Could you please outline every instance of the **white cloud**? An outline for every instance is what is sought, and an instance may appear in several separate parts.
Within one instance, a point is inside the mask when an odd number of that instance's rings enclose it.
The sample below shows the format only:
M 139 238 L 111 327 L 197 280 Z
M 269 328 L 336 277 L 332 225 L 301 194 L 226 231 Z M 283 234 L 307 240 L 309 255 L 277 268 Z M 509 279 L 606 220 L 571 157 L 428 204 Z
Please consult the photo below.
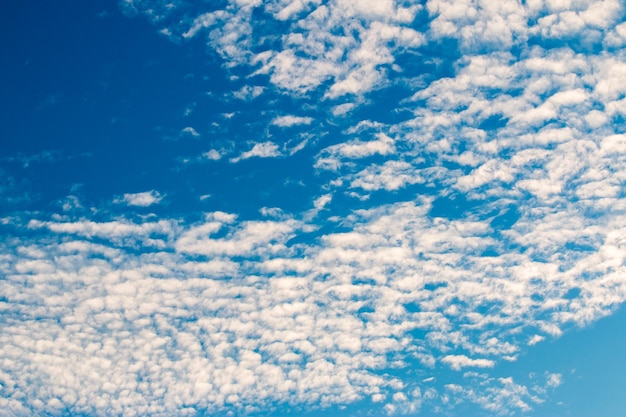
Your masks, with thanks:
M 314 206 L 316 210 L 320 210 L 324 208 L 332 199 L 332 195 L 330 194 L 326 194 L 321 196 L 314 200 Z
M 98 237 L 106 239 L 118 245 L 133 247 L 141 245 L 145 247 L 156 247 L 163 248 L 167 245 L 166 241 L 174 235 L 178 227 L 175 221 L 162 220 L 151 222 L 146 222 L 139 224 L 128 221 L 122 221 L 96 222 L 89 220 L 83 220 L 71 222 L 62 222 L 30 220 L 26 226 L 30 229 L 47 229 L 54 233 L 82 236 L 88 238 Z
M 330 146 L 322 150 L 317 157 L 315 165 L 316 168 L 331 170 L 336 171 L 344 165 L 345 160 L 360 159 L 375 155 L 388 155 L 396 152 L 395 143 L 393 139 L 383 133 L 376 133 L 377 139 L 368 141 L 354 140 Z
M 366 191 L 374 191 L 382 189 L 389 191 L 394 191 L 407 185 L 426 182 L 425 180 L 411 164 L 401 161 L 388 161 L 381 165 L 373 165 L 357 173 L 354 177 L 350 184 L 350 188 L 360 188 Z
M 335 116 L 343 116 L 347 114 L 356 107 L 356 103 L 344 103 L 333 107 L 330 112 Z
M 283 127 L 290 127 L 298 125 L 308 125 L 312 123 L 313 119 L 312 117 L 305 117 L 289 115 L 282 116 L 276 117 L 272 120 L 271 124 L 276 126 Z
M 267 158 L 276 157 L 281 155 L 278 145 L 272 142 L 256 143 L 251 150 L 243 152 L 237 157 L 229 160 L 234 163 L 247 159 L 255 157 L 262 158 Z
M 194 137 L 198 137 L 201 135 L 192 127 L 184 127 L 186 128 L 182 129 L 181 134 Z
M 233 95 L 235 98 L 246 101 L 252 100 L 256 98 L 262 94 L 265 88 L 260 86 L 251 86 L 245 85 L 239 90 L 234 92 Z
M 279 218 L 283 218 L 286 216 L 283 210 L 279 208 L 275 207 L 262 207 L 259 211 L 263 216 L 270 217 Z
M 605 45 L 609 47 L 613 47 L 618 48 L 623 46 L 626 42 L 626 22 L 617 25 L 611 32 L 609 32 L 606 36 L 604 40 Z
M 188 18 L 181 19 L 167 28 L 170 37 L 188 39 L 201 35 L 206 36 L 208 42 L 226 61 L 225 65 L 251 67 L 261 63 L 261 68 L 256 72 L 269 74 L 272 83 L 280 88 L 299 93 L 308 92 L 321 86 L 325 81 L 332 80 L 327 92 L 327 97 L 331 98 L 349 94 L 364 94 L 385 81 L 385 67 L 394 65 L 394 52 L 417 47 L 425 42 L 425 36 L 410 27 L 420 9 L 420 5 L 401 5 L 394 1 L 362 2 L 337 0 L 323 5 L 320 1 L 290 1 L 276 0 L 264 2 L 246 2 L 230 0 L 224 8 L 198 15 L 190 23 Z M 271 24 L 275 22 L 290 26 L 289 35 L 270 35 L 258 30 L 257 25 Z M 163 19 L 155 19 L 154 14 L 155 7 L 134 5 L 123 7 L 136 13 L 141 11 L 155 22 L 159 22 L 172 13 L 163 13 Z M 269 35 L 278 47 L 255 54 L 256 46 L 266 40 Z M 265 14 L 252 16 L 255 7 L 260 8 Z M 247 99 L 251 94 L 242 90 L 239 98 Z M 259 15 L 268 20 L 259 20 Z
M 362 158 L 376 154 L 385 155 L 395 152 L 394 141 L 389 137 L 383 133 L 377 134 L 377 140 L 365 142 L 355 140 L 326 148 L 323 152 L 345 158 L 355 159 L 356 158 Z
M 165 196 L 154 190 L 150 190 L 152 191 L 148 191 L 137 193 L 126 193 L 120 198 L 114 200 L 115 203 L 123 203 L 132 206 L 146 207 L 160 203 Z
M 309 138 L 306 138 L 300 142 L 296 145 L 289 149 L 289 155 L 291 156 L 302 150 L 306 147 L 309 142 Z
M 560 386 L 562 382 L 562 376 L 561 374 L 553 373 L 548 373 L 547 376 L 547 386 L 552 388 Z
M 458 371 L 466 367 L 491 368 L 495 365 L 494 361 L 482 358 L 478 359 L 472 359 L 464 355 L 447 355 L 441 359 L 442 362 L 448 365 L 453 369 Z
M 83 410 L 72 398 L 85 398 L 85 406 L 100 414 L 130 409 L 147 413 L 179 411 L 178 396 L 184 395 L 187 403 L 214 412 L 320 400 L 326 405 L 343 404 L 368 396 L 380 400 L 390 398 L 396 410 L 424 407 L 427 394 L 414 394 L 395 378 L 375 372 L 407 358 L 416 348 L 432 367 L 431 355 L 454 369 L 473 368 L 489 369 L 529 342 L 522 329 L 532 329 L 535 335 L 549 336 L 549 330 L 605 314 L 626 297 L 623 245 L 618 247 L 624 222 L 590 230 L 556 219 L 520 218 L 511 237 L 524 252 L 514 250 L 484 259 L 483 249 L 501 244 L 491 236 L 490 222 L 429 217 L 430 205 L 427 198 L 421 203 L 398 203 L 369 210 L 355 211 L 344 219 L 345 232 L 323 234 L 317 243 L 290 245 L 290 239 L 312 229 L 271 209 L 265 211 L 276 220 L 241 221 L 231 214 L 214 211 L 198 224 L 184 225 L 173 221 L 136 224 L 121 221 L 60 223 L 32 220 L 27 227 L 47 230 L 52 241 L 66 240 L 61 246 L 27 233 L 18 241 L 5 242 L 0 269 L 6 277 L 4 312 L 38 312 L 6 325 L 0 335 L 0 357 L 20 357 L 2 369 L 10 378 L 30 374 L 29 383 L 15 382 L 9 395 L 42 410 L 52 409 L 46 403 L 55 397 L 61 407 Z M 511 407 L 525 409 L 538 399 L 507 378 L 486 380 L 471 391 L 460 385 L 449 392 L 494 411 Z M 565 263 L 556 257 L 569 239 L 599 239 L 603 248 Z M 130 240 L 159 239 L 161 243 L 138 255 Z M 578 300 L 565 300 L 562 295 L 573 287 L 583 287 Z M 47 389 L 52 380 L 65 395 L 55 396 Z M 529 259 L 537 249 L 548 261 L 540 262 Z M 110 390 L 118 394 L 105 403 L 98 399 Z M 82 384 L 76 385 L 64 370 L 69 369 Z M 417 328 L 427 336 L 415 338 L 410 333 Z M 55 344 L 45 344 L 49 334 L 56 334 Z M 408 303 L 420 307 L 415 313 L 406 309 Z M 427 286 L 440 283 L 445 275 L 445 287 Z M 445 374 L 437 374 L 437 380 L 446 383 Z M 556 378 L 549 378 L 548 386 L 556 386 Z M 494 338 L 494 325 L 503 339 Z M 37 346 L 47 349 L 44 358 Z M 33 310 L 21 310 L 26 302 Z
M 227 237 L 222 239 L 211 238 L 211 235 L 221 230 L 226 223 L 233 221 L 229 216 L 224 224 L 218 219 L 195 228 L 191 228 L 179 237 L 175 244 L 176 249 L 182 253 L 199 254 L 210 256 L 219 256 L 223 255 L 234 256 L 272 254 L 284 249 L 284 244 L 288 238 L 293 237 L 294 232 L 298 229 L 298 223 L 294 221 L 288 221 L 276 222 L 272 221 L 258 222 L 246 222 L 239 228 L 229 233 Z
M 221 159 L 222 157 L 222 155 L 219 151 L 215 149 L 212 149 L 202 154 L 203 157 L 209 160 L 216 161 Z
M 491 378 L 486 375 L 472 372 L 467 372 L 463 377 L 472 385 L 467 387 L 457 384 L 450 384 L 446 385 L 446 391 L 454 395 L 458 402 L 459 397 L 480 405 L 489 412 L 500 415 L 504 415 L 519 412 L 526 413 L 532 410 L 532 406 L 544 402 L 539 393 L 546 393 L 545 387 L 538 384 L 534 385 L 530 388 L 515 382 L 513 378 L 509 377 L 505 378 Z M 478 394 L 471 386 L 481 385 L 486 387 L 484 394 Z

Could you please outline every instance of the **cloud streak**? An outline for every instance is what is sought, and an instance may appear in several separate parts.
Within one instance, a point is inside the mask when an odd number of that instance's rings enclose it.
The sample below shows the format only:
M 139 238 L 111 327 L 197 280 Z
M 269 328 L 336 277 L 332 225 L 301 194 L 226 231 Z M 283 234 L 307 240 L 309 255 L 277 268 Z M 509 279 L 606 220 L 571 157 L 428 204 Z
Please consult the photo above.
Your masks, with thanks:
M 243 152 L 237 157 L 229 159 L 232 163 L 236 163 L 246 159 L 255 158 L 270 158 L 277 157 L 281 155 L 281 153 L 277 144 L 268 141 L 268 142 L 257 143 L 248 151 Z M 213 156 L 212 154 L 209 156 Z

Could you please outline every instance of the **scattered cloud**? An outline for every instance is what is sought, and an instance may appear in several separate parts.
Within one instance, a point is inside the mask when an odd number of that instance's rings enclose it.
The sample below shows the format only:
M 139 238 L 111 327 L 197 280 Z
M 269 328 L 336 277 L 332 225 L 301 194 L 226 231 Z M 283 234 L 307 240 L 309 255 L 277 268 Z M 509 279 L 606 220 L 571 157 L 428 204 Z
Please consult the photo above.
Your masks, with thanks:
M 202 154 L 202 156 L 206 159 L 214 161 L 220 160 L 222 158 L 222 154 L 217 150 L 216 149 L 212 149 Z
M 324 208 L 332 199 L 332 195 L 330 194 L 326 194 L 321 196 L 314 200 L 314 205 L 315 209 L 320 210 Z
M 494 361 L 486 359 L 472 359 L 464 355 L 447 355 L 440 360 L 454 370 L 458 371 L 465 367 L 484 368 L 491 368 L 495 365 Z
M 275 0 L 263 3 L 232 1 L 227 2 L 224 8 L 201 14 L 191 20 L 185 18 L 189 25 L 173 24 L 167 27 L 169 36 L 175 39 L 189 39 L 199 36 L 206 36 L 208 43 L 225 61 L 228 67 L 257 67 L 255 74 L 268 74 L 273 85 L 294 93 L 305 93 L 321 86 L 330 81 L 325 97 L 333 98 L 351 94 L 359 95 L 368 92 L 385 81 L 387 69 L 395 65 L 394 55 L 407 49 L 419 47 L 425 43 L 425 36 L 410 26 L 422 9 L 420 4 L 398 4 L 392 1 L 359 3 L 344 1 L 335 1 L 322 5 L 318 0 L 286 2 Z M 135 2 L 123 3 L 122 9 L 130 14 L 143 13 L 152 21 L 159 25 L 167 21 L 167 17 L 176 13 L 177 6 L 170 7 L 166 4 L 149 6 Z M 289 35 L 270 34 L 258 29 L 277 23 L 290 26 Z M 267 43 L 269 37 L 277 47 L 258 53 L 256 47 L 260 44 Z M 253 18 L 254 7 L 260 8 L 264 12 Z M 250 97 L 244 93 L 241 97 Z
M 389 191 L 397 190 L 409 184 L 423 183 L 425 181 L 419 174 L 411 164 L 401 161 L 388 161 L 383 166 L 375 165 L 368 167 L 356 174 L 350 184 L 351 188 L 360 188 L 366 191 L 373 191 L 383 189 Z
M 499 244 L 490 234 L 490 220 L 479 221 L 430 218 L 431 204 L 426 200 L 421 203 L 399 203 L 354 213 L 343 220 L 347 231 L 323 234 L 318 243 L 289 244 L 294 237 L 315 229 L 273 208 L 262 210 L 272 220 L 242 221 L 232 214 L 215 211 L 196 224 L 185 225 L 175 221 L 60 222 L 31 220 L 29 230 L 47 230 L 53 245 L 33 236 L 3 242 L 5 257 L 0 266 L 7 279 L 3 290 L 9 314 L 27 314 L 19 320 L 6 324 L 1 336 L 0 355 L 8 359 L 19 352 L 20 361 L 11 361 L 3 371 L 12 378 L 20 374 L 37 375 L 41 380 L 10 385 L 9 398 L 29 398 L 29 406 L 37 408 L 33 395 L 44 401 L 42 407 L 56 397 L 62 407 L 70 406 L 71 398 L 88 398 L 92 413 L 122 412 L 126 407 L 167 412 L 180 409 L 176 397 L 186 391 L 187 402 L 215 412 L 326 398 L 325 404 L 342 404 L 370 396 L 379 402 L 389 397 L 394 410 L 424 405 L 428 386 L 404 384 L 400 379 L 376 371 L 407 361 L 416 353 L 430 368 L 439 361 L 457 371 L 467 368 L 489 369 L 527 343 L 523 328 L 549 336 L 545 326 L 565 326 L 607 313 L 622 297 L 608 298 L 607 294 L 626 294 L 621 261 L 599 260 L 607 250 L 587 254 L 560 272 L 555 258 L 549 263 L 530 260 L 528 252 L 511 252 L 486 259 L 481 251 Z M 496 412 L 511 407 L 527 410 L 542 397 L 508 378 L 488 378 L 471 390 L 462 385 L 447 385 L 448 392 Z M 58 337 L 44 359 L 37 348 L 52 331 Z M 51 378 L 70 396 L 59 398 L 44 390 Z M 608 248 L 621 231 L 608 224 L 604 245 Z M 95 400 L 108 387 L 120 392 L 106 403 Z M 568 289 L 583 286 L 577 298 L 563 298 Z M 64 376 L 68 368 L 83 384 L 74 385 Z M 130 389 L 140 376 L 155 382 Z M 528 237 L 540 240 L 551 239 L 549 230 Z M 559 378 L 550 376 L 545 386 L 556 388 Z M 589 280 L 595 269 L 601 278 Z M 169 377 L 178 382 L 173 392 Z M 426 336 L 411 336 L 416 329 Z M 70 360 L 85 366 L 68 366 Z M 494 337 L 494 325 L 502 337 Z M 136 253 L 140 247 L 153 249 Z
M 236 99 L 247 101 L 252 100 L 256 98 L 262 94 L 265 88 L 261 86 L 252 86 L 244 85 L 241 89 L 234 92 L 233 95 Z
M 152 191 L 148 191 L 137 193 L 126 193 L 120 198 L 116 198 L 113 202 L 120 204 L 126 204 L 130 206 L 146 207 L 160 203 L 165 196 L 154 190 L 150 190 Z
M 260 208 L 258 219 L 243 219 L 235 213 L 212 212 L 196 222 L 167 218 L 69 219 L 78 202 L 67 197 L 62 215 L 30 214 L 25 226 L 6 217 L 17 233 L 1 242 L 0 271 L 4 278 L 0 306 L 5 317 L 0 334 L 3 392 L 0 406 L 16 414 L 77 413 L 101 415 L 121 414 L 252 413 L 283 405 L 326 407 L 369 399 L 390 413 L 414 413 L 430 404 L 435 409 L 470 401 L 491 413 L 528 412 L 563 382 L 562 374 L 547 372 L 537 381 L 497 375 L 497 363 L 515 360 L 522 351 L 611 313 L 626 297 L 625 203 L 622 190 L 626 177 L 625 136 L 616 122 L 626 114 L 626 66 L 620 49 L 626 44 L 623 4 L 615 0 L 496 2 L 433 0 L 427 2 L 231 0 L 199 14 L 188 12 L 183 2 L 127 0 L 119 5 L 126 14 L 145 14 L 168 37 L 183 39 L 202 37 L 223 60 L 225 68 L 243 73 L 241 80 L 269 80 L 265 86 L 245 85 L 230 96 L 248 102 L 263 94 L 279 94 L 297 102 L 313 96 L 337 128 L 330 143 L 317 145 L 312 163 L 322 183 L 308 203 L 312 210 L 293 214 L 270 205 Z M 305 139 L 288 152 L 273 141 L 251 142 L 230 162 L 293 155 L 308 143 Z M 403 72 L 407 55 L 423 57 L 422 48 L 449 48 L 450 55 L 427 62 L 419 75 Z M 389 100 L 383 105 L 403 111 L 362 118 L 356 110 L 373 91 Z M 161 202 L 165 196 L 154 190 L 120 196 L 114 202 L 144 208 Z M 280 127 L 311 125 L 313 118 L 285 114 L 264 122 Z M 228 154 L 213 148 L 202 157 L 216 162 Z M 24 165 L 50 157 L 45 154 L 13 160 Z M 400 99 L 384 89 L 391 84 L 407 93 Z M 341 204 L 345 194 L 361 198 L 350 207 Z M 281 33 L 264 30 L 271 23 L 288 29 Z M 399 192 L 420 183 L 420 194 Z M 401 374 L 409 364 L 420 376 Z M 188 126 L 183 134 L 199 135 Z
M 520 351 L 559 335 L 570 326 L 586 324 L 607 314 L 626 298 L 622 279 L 624 251 L 620 236 L 626 211 L 621 184 L 626 175 L 622 133 L 612 122 L 626 114 L 623 56 L 616 50 L 625 44 L 624 6 L 616 1 L 482 3 L 436 0 L 426 2 L 278 1 L 232 1 L 215 10 L 185 19 L 171 30 L 184 38 L 202 37 L 225 60 L 225 67 L 268 77 L 267 91 L 287 95 L 296 102 L 303 97 L 321 97 L 320 107 L 343 130 L 318 152 L 313 163 L 320 176 L 328 179 L 311 203 L 315 209 L 303 214 L 303 222 L 276 216 L 262 223 L 209 221 L 189 228 L 170 241 L 179 253 L 231 261 L 233 257 L 245 257 L 238 270 L 242 277 L 267 277 L 301 304 L 295 323 L 305 323 L 309 316 L 328 319 L 328 331 L 298 336 L 330 356 L 319 357 L 297 344 L 273 339 L 259 361 L 279 366 L 285 381 L 300 381 L 305 365 L 314 363 L 321 375 L 354 375 L 357 369 L 384 369 L 414 356 L 426 367 L 442 364 L 463 373 L 461 382 L 449 383 L 442 374 L 436 374 L 437 395 L 424 386 L 399 387 L 399 379 L 365 371 L 362 385 L 337 382 L 326 404 L 368 397 L 383 404 L 390 413 L 409 409 L 401 405 L 421 406 L 431 398 L 471 401 L 494 413 L 510 410 L 527 411 L 542 401 L 541 394 L 561 383 L 561 376 L 548 376 L 543 388 L 492 375 L 497 362 L 515 360 Z M 319 232 L 318 240 L 296 243 L 310 221 L 340 195 L 359 196 L 359 208 L 340 214 L 329 211 L 328 218 L 341 226 L 343 232 Z M 351 119 L 372 91 L 382 94 L 391 85 L 408 90 L 404 98 L 386 97 L 385 106 L 403 110 L 403 118 Z M 406 56 L 424 56 L 422 48 L 449 48 L 452 55 L 427 61 L 428 74 L 407 71 Z M 401 194 L 406 201 L 376 207 L 368 193 L 391 194 L 420 183 L 420 198 Z M 282 155 L 276 142 L 260 142 L 230 161 Z M 299 116 L 280 116 L 269 122 L 281 127 L 314 123 Z M 245 306 L 260 316 L 263 284 Z M 270 22 L 289 29 L 275 36 L 261 29 Z M 252 87 L 241 89 L 238 98 L 248 101 L 255 91 Z M 320 305 L 339 314 L 331 318 L 315 309 Z M 359 365 L 354 369 L 342 361 L 346 354 Z M 418 28 L 414 23 L 418 15 L 429 22 Z M 247 328 L 232 316 L 226 321 Z M 343 328 L 336 336 L 333 325 Z
M 376 135 L 377 139 L 372 141 L 364 142 L 357 140 L 355 140 L 326 148 L 323 152 L 333 155 L 337 155 L 343 158 L 353 159 L 362 158 L 376 154 L 385 155 L 395 153 L 394 140 L 382 133 Z
M 186 127 L 181 131 L 181 135 L 185 136 L 198 137 L 201 135 L 192 127 Z
M 552 388 L 560 386 L 562 382 L 562 375 L 560 374 L 552 373 L 548 373 L 547 376 L 547 386 Z
M 334 106 L 331 110 L 331 112 L 335 117 L 342 116 L 346 115 L 356 107 L 356 103 L 345 103 Z
M 276 126 L 283 127 L 290 127 L 298 125 L 308 125 L 312 123 L 313 119 L 312 117 L 305 117 L 289 115 L 281 116 L 273 118 L 271 123 Z
M 375 135 L 378 139 L 369 141 L 362 141 L 357 139 L 331 146 L 322 150 L 318 156 L 315 167 L 320 169 L 337 170 L 343 165 L 345 160 L 360 159 L 375 155 L 385 155 L 392 154 L 396 152 L 394 140 L 383 133 L 379 133 Z
M 277 144 L 268 141 L 268 142 L 257 143 L 248 151 L 243 152 L 237 157 L 231 159 L 230 161 L 234 163 L 251 158 L 255 157 L 260 158 L 269 158 L 276 157 L 282 155 Z

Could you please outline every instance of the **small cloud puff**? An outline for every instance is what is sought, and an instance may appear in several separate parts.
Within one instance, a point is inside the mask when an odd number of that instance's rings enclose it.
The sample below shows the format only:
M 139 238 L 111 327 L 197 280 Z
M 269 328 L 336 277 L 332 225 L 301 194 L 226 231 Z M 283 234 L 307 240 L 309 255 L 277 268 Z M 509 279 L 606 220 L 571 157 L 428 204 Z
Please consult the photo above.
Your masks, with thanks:
M 351 111 L 356 107 L 355 103 L 350 102 L 348 103 L 344 103 L 336 106 L 331 109 L 332 114 L 336 117 L 345 115 Z
M 320 210 L 324 208 L 332 199 L 332 194 L 326 194 L 321 196 L 314 200 L 314 205 L 315 209 Z
M 273 119 L 271 123 L 273 125 L 281 127 L 289 127 L 299 125 L 308 125 L 312 123 L 313 119 L 312 117 L 305 117 L 289 115 L 280 116 Z
M 289 216 L 281 209 L 277 207 L 262 207 L 259 211 L 259 212 L 262 216 L 271 218 L 280 219 L 287 219 Z
M 181 136 L 187 136 L 198 137 L 201 135 L 192 127 L 185 127 L 181 132 Z
M 555 388 L 561 385 L 562 383 L 562 375 L 558 373 L 548 373 L 546 374 L 547 380 L 547 386 L 551 388 Z
M 250 86 L 246 85 L 239 90 L 233 92 L 233 96 L 238 99 L 245 101 L 249 101 L 261 95 L 266 88 L 259 86 Z
M 148 191 L 137 193 L 126 193 L 120 198 L 115 199 L 114 202 L 120 204 L 126 204 L 130 206 L 146 207 L 160 203 L 165 196 L 154 190 L 150 190 L 152 191 Z
M 221 159 L 222 156 L 219 151 L 215 150 L 216 149 L 212 149 L 202 154 L 203 157 L 209 160 L 216 161 L 220 159 Z
M 531 346 L 535 345 L 535 344 L 539 343 L 545 339 L 545 337 L 540 335 L 533 335 L 528 342 L 528 345 Z
M 447 364 L 454 370 L 461 370 L 461 368 L 467 367 L 490 368 L 494 366 L 494 361 L 486 359 L 472 359 L 464 355 L 448 355 L 442 358 L 442 362 Z

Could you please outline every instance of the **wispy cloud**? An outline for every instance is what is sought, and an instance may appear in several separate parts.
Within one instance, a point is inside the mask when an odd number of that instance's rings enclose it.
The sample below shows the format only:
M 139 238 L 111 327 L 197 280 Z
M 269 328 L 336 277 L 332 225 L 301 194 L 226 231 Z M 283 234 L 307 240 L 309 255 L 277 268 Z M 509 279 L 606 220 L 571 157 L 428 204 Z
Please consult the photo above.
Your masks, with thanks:
M 181 131 L 181 135 L 184 136 L 198 137 L 201 135 L 192 127 L 186 127 Z
M 375 135 L 378 139 L 369 141 L 353 140 L 328 147 L 322 150 L 318 156 L 315 165 L 316 168 L 334 170 L 338 170 L 343 164 L 345 160 L 360 159 L 375 155 L 388 155 L 396 152 L 394 140 L 382 132 Z
M 247 101 L 254 99 L 262 94 L 265 88 L 261 86 L 252 86 L 245 85 L 241 89 L 234 92 L 233 95 L 236 99 Z
M 36 163 L 53 163 L 81 158 L 91 157 L 93 155 L 87 152 L 79 154 L 68 154 L 58 151 L 42 151 L 34 154 L 19 154 L 11 156 L 5 156 L 0 158 L 0 162 L 11 163 L 19 163 L 23 168 L 27 168 Z
M 258 158 L 269 158 L 276 157 L 282 155 L 277 144 L 268 141 L 268 142 L 257 143 L 248 151 L 243 152 L 237 157 L 229 159 L 234 163 L 251 158 L 257 157 Z

